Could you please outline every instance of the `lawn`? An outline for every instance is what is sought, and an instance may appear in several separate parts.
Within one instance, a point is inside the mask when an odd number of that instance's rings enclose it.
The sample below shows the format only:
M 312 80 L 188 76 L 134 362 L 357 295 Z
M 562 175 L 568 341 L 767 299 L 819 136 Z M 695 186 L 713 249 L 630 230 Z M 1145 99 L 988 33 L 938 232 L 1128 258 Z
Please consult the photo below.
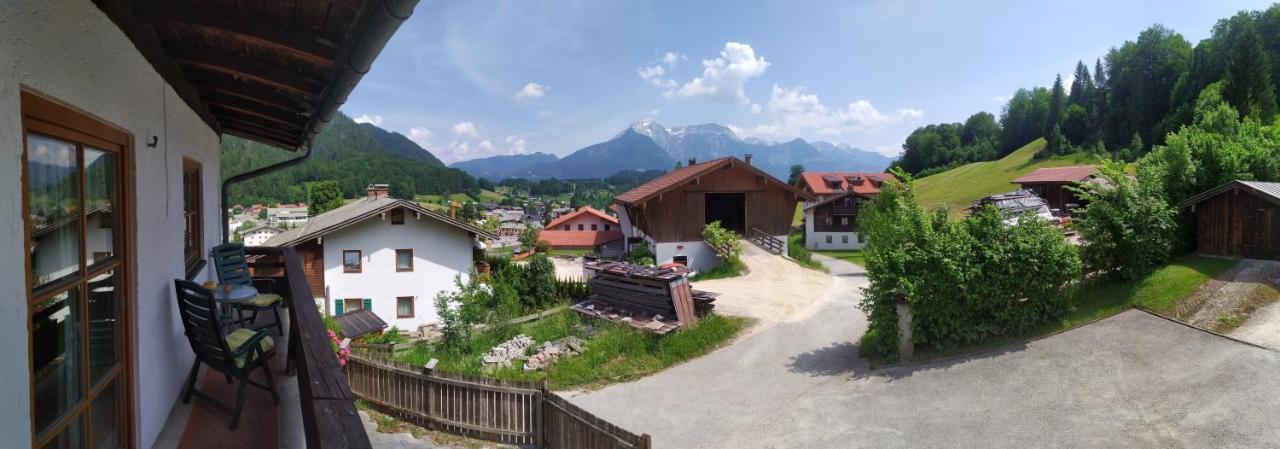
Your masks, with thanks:
M 574 311 L 564 311 L 530 323 L 487 331 L 473 336 L 465 349 L 455 352 L 444 352 L 431 345 L 421 345 L 399 357 L 401 361 L 421 367 L 432 358 L 439 359 L 436 369 L 495 377 L 501 379 L 536 380 L 545 375 L 551 389 L 592 388 L 638 378 L 705 354 L 729 342 L 752 323 L 752 319 L 712 314 L 703 318 L 697 326 L 664 336 L 660 336 L 622 325 L 592 320 L 595 331 L 588 336 L 580 325 L 584 320 Z M 479 357 L 494 346 L 522 332 L 535 340 L 535 348 L 545 342 L 572 335 L 584 339 L 586 348 L 582 354 L 558 361 L 544 372 L 526 372 L 520 365 L 487 371 Z
M 930 347 L 917 346 L 914 362 L 922 362 L 940 358 L 973 353 L 1060 332 L 1104 318 L 1137 306 L 1158 312 L 1168 312 L 1180 301 L 1190 296 L 1205 282 L 1236 264 L 1238 260 L 1195 256 L 1187 256 L 1175 260 L 1140 280 L 1121 281 L 1104 278 L 1093 279 L 1082 283 L 1074 293 L 1071 307 L 1061 319 L 1052 321 L 1025 335 L 1015 335 L 994 339 L 973 345 L 940 350 Z M 873 358 L 873 363 L 884 362 L 869 351 L 861 355 Z M 869 335 L 863 335 L 861 347 L 869 348 Z
M 972 163 L 916 180 L 915 184 L 917 201 L 927 209 L 946 207 L 953 216 L 962 215 L 973 201 L 994 194 L 1015 190 L 1017 186 L 1009 182 L 1038 168 L 1085 164 L 1098 162 L 1092 156 L 1082 153 L 1055 156 L 1040 160 L 1033 159 L 1034 154 L 1045 146 L 1045 139 L 1037 139 L 999 160 Z
M 505 199 L 505 196 L 493 191 L 489 190 L 482 189 L 479 195 L 480 202 L 486 202 L 499 203 Z
M 816 253 L 831 257 L 865 267 L 865 260 L 863 252 L 860 250 L 818 250 Z
M 1195 256 L 1187 256 L 1176 260 L 1140 280 L 1124 281 L 1097 279 L 1084 282 L 1077 291 L 1073 309 L 1055 328 L 1066 329 L 1114 314 L 1135 305 L 1154 311 L 1163 313 L 1172 310 L 1177 303 L 1193 294 L 1204 282 L 1235 265 L 1238 260 Z
M 551 257 L 562 256 L 581 257 L 594 251 L 591 249 L 558 249 L 552 248 L 548 250 L 547 255 Z

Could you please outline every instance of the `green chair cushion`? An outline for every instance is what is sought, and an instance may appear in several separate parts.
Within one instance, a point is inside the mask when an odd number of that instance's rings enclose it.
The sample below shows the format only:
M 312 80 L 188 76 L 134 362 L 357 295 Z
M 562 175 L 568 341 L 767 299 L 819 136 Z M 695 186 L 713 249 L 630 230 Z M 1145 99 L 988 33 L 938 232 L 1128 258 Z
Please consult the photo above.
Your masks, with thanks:
M 282 301 L 281 295 L 272 293 L 260 293 L 252 299 L 246 302 L 247 304 L 258 307 L 267 307 Z
M 253 330 L 241 328 L 232 332 L 225 337 L 228 346 L 232 351 L 236 351 L 257 333 Z M 269 352 L 275 344 L 269 335 L 260 340 L 259 344 L 263 352 Z M 236 367 L 243 367 L 248 353 L 235 359 Z

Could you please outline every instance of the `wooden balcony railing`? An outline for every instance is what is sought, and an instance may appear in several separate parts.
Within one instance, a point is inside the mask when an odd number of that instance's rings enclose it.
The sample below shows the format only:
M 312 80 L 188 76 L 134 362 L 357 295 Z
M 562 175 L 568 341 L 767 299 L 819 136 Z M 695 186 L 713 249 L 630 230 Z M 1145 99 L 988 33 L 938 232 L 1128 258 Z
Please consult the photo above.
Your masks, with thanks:
M 296 371 L 306 444 L 309 449 L 371 448 L 370 441 L 355 407 L 354 398 L 344 370 L 339 364 L 303 270 L 301 259 L 292 248 L 260 247 L 247 247 L 246 251 L 255 277 L 270 277 L 278 279 L 276 287 L 285 299 L 289 318 L 288 361 L 291 373 Z

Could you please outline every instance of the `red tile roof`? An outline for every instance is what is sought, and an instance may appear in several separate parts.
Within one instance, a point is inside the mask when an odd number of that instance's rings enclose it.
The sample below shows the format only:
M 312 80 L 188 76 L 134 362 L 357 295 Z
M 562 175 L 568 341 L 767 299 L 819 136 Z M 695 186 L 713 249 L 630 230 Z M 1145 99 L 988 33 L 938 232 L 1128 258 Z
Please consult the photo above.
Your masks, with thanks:
M 894 176 L 888 173 L 852 172 L 804 172 L 801 177 L 806 187 L 816 195 L 828 195 L 837 192 L 832 187 L 833 182 L 839 182 L 841 191 L 850 191 L 866 195 L 874 195 L 880 192 L 879 183 L 888 180 L 897 180 Z
M 1085 180 L 1094 173 L 1094 167 L 1087 165 L 1079 165 L 1075 166 L 1040 168 L 1035 170 L 1030 173 L 1012 181 L 1012 183 L 1021 184 L 1044 183 L 1056 183 L 1079 182 Z
M 550 230 L 544 229 L 539 232 L 538 240 L 547 242 L 548 246 L 555 248 L 593 248 L 602 244 L 622 239 L 624 236 L 621 231 L 574 231 Z
M 584 206 L 576 210 L 569 212 L 557 218 L 549 223 L 545 228 L 552 229 L 564 224 L 584 214 L 591 214 L 616 225 L 619 223 L 618 219 L 613 217 L 602 211 L 593 208 L 589 206 Z
M 812 196 L 773 177 L 765 172 L 732 156 L 728 156 L 676 169 L 615 197 L 615 201 L 622 204 L 634 204 L 642 202 L 654 196 L 692 181 L 705 174 L 731 163 L 738 162 L 743 166 L 775 181 L 782 186 L 803 198 L 808 198 Z

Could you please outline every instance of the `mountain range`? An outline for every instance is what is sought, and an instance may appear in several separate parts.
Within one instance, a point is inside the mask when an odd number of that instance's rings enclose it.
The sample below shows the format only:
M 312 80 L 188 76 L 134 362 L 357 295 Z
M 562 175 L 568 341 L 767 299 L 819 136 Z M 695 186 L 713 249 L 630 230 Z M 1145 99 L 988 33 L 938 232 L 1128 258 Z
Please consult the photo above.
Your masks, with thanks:
M 753 164 L 774 176 L 783 179 L 787 178 L 791 166 L 797 164 L 807 168 L 834 171 L 882 171 L 893 161 L 889 157 L 847 145 L 820 141 L 808 142 L 799 138 L 784 142 L 770 142 L 752 138 L 742 139 L 728 127 L 713 123 L 668 128 L 649 118 L 635 123 L 609 140 L 582 148 L 562 158 L 543 153 L 497 156 L 457 162 L 450 166 L 493 181 L 508 178 L 542 179 L 551 178 L 567 179 L 600 178 L 625 170 L 669 169 L 692 158 L 701 161 L 727 156 L 753 155 Z

